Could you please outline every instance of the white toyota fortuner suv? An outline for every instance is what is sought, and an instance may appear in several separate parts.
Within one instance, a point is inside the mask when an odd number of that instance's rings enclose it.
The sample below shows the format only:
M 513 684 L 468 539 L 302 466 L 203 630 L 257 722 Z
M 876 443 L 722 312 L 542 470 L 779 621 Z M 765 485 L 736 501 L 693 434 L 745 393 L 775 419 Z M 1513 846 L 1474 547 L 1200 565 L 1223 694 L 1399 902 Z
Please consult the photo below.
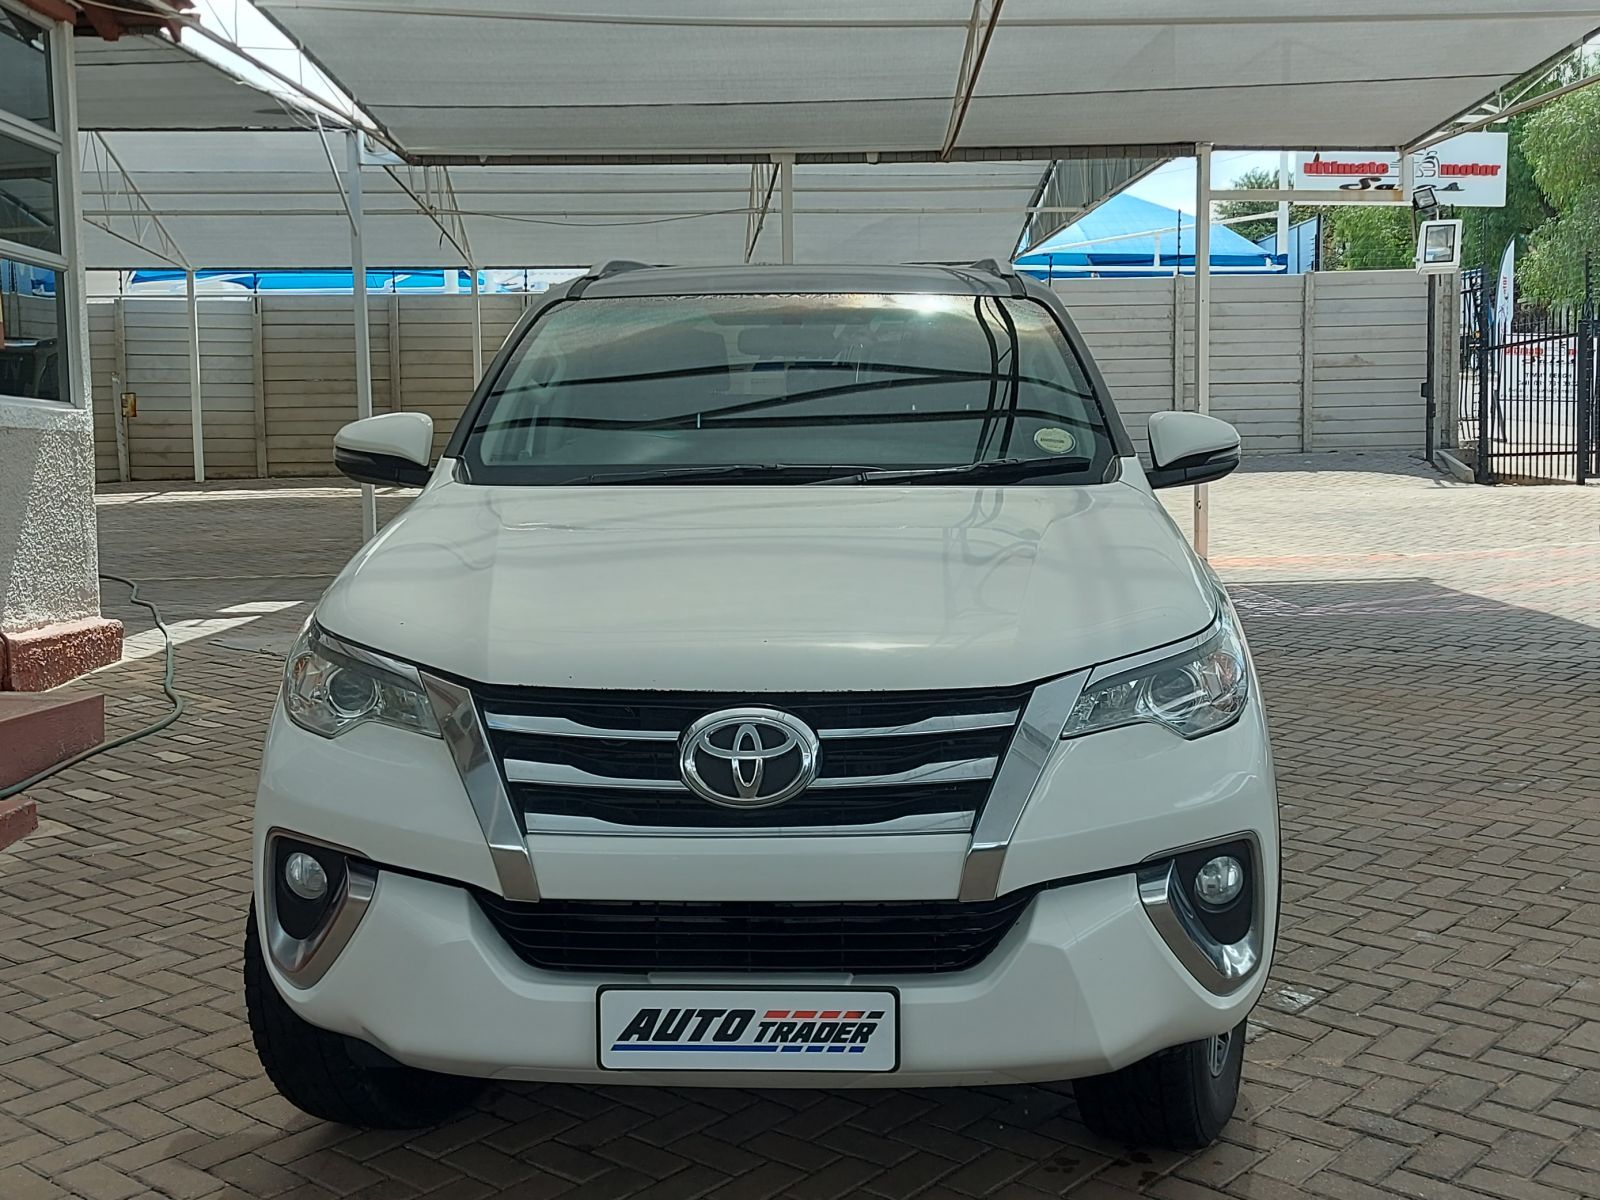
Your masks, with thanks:
M 1239 462 L 1232 427 L 1194 412 L 1154 415 L 1143 465 L 1072 322 L 1053 293 L 1002 268 L 648 268 L 617 262 L 540 298 L 501 349 L 436 463 L 428 417 L 396 412 L 353 423 L 337 435 L 336 463 L 353 479 L 422 489 L 332 583 L 292 650 L 264 750 L 254 828 L 255 893 L 246 941 L 245 991 L 257 1051 L 278 1089 L 309 1114 L 362 1126 L 427 1125 L 468 1101 L 485 1079 L 719 1086 L 895 1087 L 1071 1080 L 1090 1127 L 1131 1140 L 1193 1148 L 1215 1138 L 1237 1101 L 1246 1017 L 1264 986 L 1277 917 L 1279 843 L 1272 761 L 1256 680 L 1231 602 L 1152 495 L 1152 489 L 1219 478 Z

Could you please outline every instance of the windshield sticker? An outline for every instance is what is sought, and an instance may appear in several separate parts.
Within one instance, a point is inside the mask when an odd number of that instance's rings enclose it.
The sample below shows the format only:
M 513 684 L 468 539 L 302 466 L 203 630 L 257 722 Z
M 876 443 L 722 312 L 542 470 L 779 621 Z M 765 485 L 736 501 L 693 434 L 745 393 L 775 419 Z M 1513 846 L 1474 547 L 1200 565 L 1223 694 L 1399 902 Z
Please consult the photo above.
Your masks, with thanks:
M 1075 446 L 1075 439 L 1069 431 L 1058 427 L 1046 427 L 1037 431 L 1033 437 L 1034 443 L 1040 450 L 1053 455 L 1069 454 Z

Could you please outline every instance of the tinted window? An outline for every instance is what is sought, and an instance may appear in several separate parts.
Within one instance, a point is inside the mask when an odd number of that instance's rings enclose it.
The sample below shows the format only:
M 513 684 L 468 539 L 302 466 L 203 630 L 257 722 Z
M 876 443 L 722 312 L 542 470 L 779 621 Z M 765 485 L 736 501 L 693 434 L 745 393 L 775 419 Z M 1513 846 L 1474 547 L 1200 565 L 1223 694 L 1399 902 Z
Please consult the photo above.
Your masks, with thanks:
M 0 258 L 0 395 L 52 400 L 63 399 L 65 305 L 59 272 Z
M 49 75 L 46 48 L 46 35 L 43 30 L 8 10 L 0 9 L 0 109 L 27 120 L 48 125 L 52 124 Z
M 484 482 L 573 483 L 592 473 L 636 473 L 735 464 L 780 464 L 914 469 L 956 466 L 999 459 L 1049 460 L 1044 482 L 1084 482 L 1102 477 L 1115 451 L 1099 403 L 1073 350 L 1048 310 L 1029 301 L 974 296 L 808 294 L 595 299 L 559 304 L 526 332 L 465 439 L 462 457 L 470 479 Z
M 27 246 L 59 252 L 61 248 L 54 155 L 0 134 L 0 239 Z

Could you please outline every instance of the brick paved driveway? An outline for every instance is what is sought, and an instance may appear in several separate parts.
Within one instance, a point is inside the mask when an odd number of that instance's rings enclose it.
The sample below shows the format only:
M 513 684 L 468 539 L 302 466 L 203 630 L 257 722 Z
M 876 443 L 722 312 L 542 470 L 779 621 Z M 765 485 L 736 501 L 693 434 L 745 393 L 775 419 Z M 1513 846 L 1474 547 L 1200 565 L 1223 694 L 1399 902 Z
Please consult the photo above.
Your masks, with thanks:
M 38 789 L 42 830 L 0 857 L 0 1200 L 39 1196 L 550 1197 L 829 1196 L 1336 1197 L 1595 1197 L 1600 1187 L 1600 493 L 1572 488 L 1484 490 L 1448 483 L 1399 457 L 1261 461 L 1215 492 L 1214 560 L 1241 602 L 1271 705 L 1284 803 L 1287 879 L 1279 960 L 1252 1032 L 1240 1115 L 1205 1154 L 1127 1153 L 1084 1132 L 1066 1087 L 852 1094 L 520 1087 L 491 1091 L 474 1114 L 422 1137 L 354 1132 L 309 1121 L 277 1098 L 256 1065 L 241 1014 L 238 944 L 247 895 L 247 833 L 259 735 L 277 683 L 276 652 L 357 541 L 354 493 L 335 487 L 110 488 L 100 504 L 103 569 L 138 576 L 181 628 L 180 680 L 191 714 L 164 735 L 104 756 Z M 96 676 L 118 731 L 158 714 L 157 641 L 132 637 L 129 660 Z M 147 621 L 108 585 L 106 610 L 140 631 Z

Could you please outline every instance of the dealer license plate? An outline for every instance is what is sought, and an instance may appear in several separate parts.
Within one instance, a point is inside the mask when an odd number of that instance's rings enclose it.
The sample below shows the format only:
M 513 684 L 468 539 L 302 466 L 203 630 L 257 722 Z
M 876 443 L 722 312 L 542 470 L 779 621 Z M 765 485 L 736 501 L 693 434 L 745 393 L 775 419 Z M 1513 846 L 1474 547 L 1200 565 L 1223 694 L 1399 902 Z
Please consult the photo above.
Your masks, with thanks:
M 832 989 L 664 988 L 605 987 L 598 994 L 599 1065 L 604 1069 L 676 1071 L 786 1071 L 889 1072 L 898 1068 L 898 994 L 892 990 Z

